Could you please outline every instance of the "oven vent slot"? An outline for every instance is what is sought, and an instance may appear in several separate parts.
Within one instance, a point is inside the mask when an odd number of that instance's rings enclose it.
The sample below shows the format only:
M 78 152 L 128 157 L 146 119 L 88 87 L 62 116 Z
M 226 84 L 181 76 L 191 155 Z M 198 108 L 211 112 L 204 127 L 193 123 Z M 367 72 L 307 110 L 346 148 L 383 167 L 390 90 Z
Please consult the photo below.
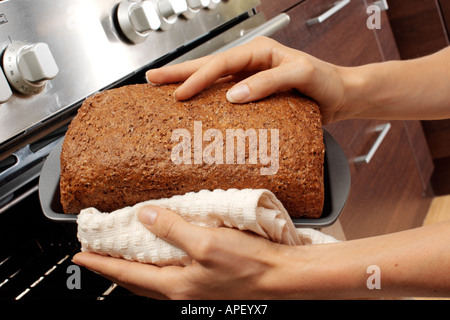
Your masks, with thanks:
M 0 173 L 6 170 L 15 165 L 18 161 L 16 157 L 17 156 L 11 155 L 10 156 L 1 161 L 0 162 Z
M 30 148 L 31 152 L 35 153 L 53 142 L 64 136 L 64 135 L 68 128 L 68 124 L 56 130 L 44 137 L 35 142 L 30 144 Z
M 63 137 L 68 128 L 68 125 L 64 125 L 57 129 L 37 141 L 33 143 L 26 145 L 9 156 L 0 162 L 0 213 L 4 211 L 3 207 L 9 203 L 14 201 L 14 198 L 21 199 L 22 195 L 17 196 L 16 192 L 33 180 L 39 176 L 41 169 L 46 158 L 53 148 Z M 28 191 L 24 195 L 29 195 Z

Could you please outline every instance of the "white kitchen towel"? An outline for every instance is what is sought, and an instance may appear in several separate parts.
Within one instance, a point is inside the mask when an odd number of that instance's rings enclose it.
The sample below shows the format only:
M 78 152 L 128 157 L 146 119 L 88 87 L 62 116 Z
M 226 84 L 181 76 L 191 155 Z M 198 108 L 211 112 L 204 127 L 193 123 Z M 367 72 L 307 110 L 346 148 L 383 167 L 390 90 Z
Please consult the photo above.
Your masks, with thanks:
M 213 191 L 204 190 L 199 192 L 193 192 L 168 198 L 147 201 L 108 213 L 103 213 L 94 208 L 88 208 L 81 211 L 77 219 L 78 227 L 78 238 L 81 244 L 81 250 L 160 266 L 169 265 L 186 265 L 190 263 L 190 259 L 185 252 L 157 237 L 142 225 L 138 219 L 137 214 L 140 208 L 147 205 L 152 205 L 166 208 L 177 213 L 190 222 L 201 226 L 212 227 L 228 227 L 251 231 L 274 242 L 288 245 L 317 244 L 337 242 L 334 238 L 312 229 L 296 229 L 286 210 L 272 192 L 262 189 L 249 189 L 239 190 L 235 189 L 223 190 L 218 189 Z

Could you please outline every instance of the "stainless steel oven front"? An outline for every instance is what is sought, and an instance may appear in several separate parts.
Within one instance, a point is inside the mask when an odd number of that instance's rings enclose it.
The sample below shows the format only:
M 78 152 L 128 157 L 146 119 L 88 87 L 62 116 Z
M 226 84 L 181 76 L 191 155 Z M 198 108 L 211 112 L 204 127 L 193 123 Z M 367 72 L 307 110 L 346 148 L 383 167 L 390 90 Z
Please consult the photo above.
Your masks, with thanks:
M 7 0 L 0 2 L 0 48 L 1 52 L 0 87 L 0 300 L 69 299 L 140 299 L 128 291 L 91 272 L 82 270 L 80 287 L 71 277 L 74 266 L 71 262 L 71 256 L 79 250 L 74 225 L 47 220 L 40 209 L 37 190 L 39 175 L 44 161 L 52 149 L 63 136 L 69 123 L 86 97 L 106 89 L 133 83 L 145 82 L 144 72 L 151 68 L 183 61 L 218 52 L 243 43 L 259 35 L 270 35 L 288 24 L 289 16 L 282 14 L 268 21 L 258 10 L 259 0 L 147 0 L 143 1 L 93 0 Z

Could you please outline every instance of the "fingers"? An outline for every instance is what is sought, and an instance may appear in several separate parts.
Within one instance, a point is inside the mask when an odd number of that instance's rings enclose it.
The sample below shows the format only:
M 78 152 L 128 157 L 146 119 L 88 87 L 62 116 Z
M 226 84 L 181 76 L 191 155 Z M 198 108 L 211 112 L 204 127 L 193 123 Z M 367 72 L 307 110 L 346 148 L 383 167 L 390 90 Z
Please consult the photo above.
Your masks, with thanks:
M 244 103 L 258 100 L 264 98 L 281 89 L 292 87 L 292 82 L 289 74 L 290 70 L 284 66 L 281 66 L 276 68 L 260 72 L 238 83 L 227 92 L 227 99 L 233 103 Z
M 195 259 L 200 258 L 198 253 L 198 249 L 202 247 L 208 238 L 206 234 L 208 229 L 188 222 L 177 214 L 169 210 L 162 208 L 150 206 L 140 209 L 138 215 L 139 219 L 144 225 L 149 230 L 158 237 L 185 251 L 191 258 Z
M 146 76 L 148 81 L 155 84 L 173 83 L 180 82 L 185 82 L 175 91 L 174 96 L 179 100 L 185 100 L 190 98 L 205 88 L 214 81 L 212 77 L 206 77 L 203 79 L 198 80 L 201 76 L 202 71 L 198 75 L 199 70 L 203 70 L 205 66 L 209 66 L 209 61 L 214 58 L 211 56 L 201 58 L 175 65 L 147 71 Z M 194 73 L 196 76 L 192 80 L 191 77 Z
M 196 94 L 219 79 L 223 77 L 236 74 L 242 71 L 257 71 L 266 69 L 277 63 L 274 58 L 272 48 L 279 45 L 275 41 L 262 37 L 243 45 L 215 55 L 209 56 L 175 65 L 148 71 L 147 78 L 150 82 L 159 84 L 164 83 L 185 81 L 175 92 L 175 97 L 180 100 L 188 99 Z
M 159 299 L 165 299 L 172 296 L 174 290 L 182 281 L 185 268 L 178 266 L 168 266 L 161 268 L 153 265 L 134 262 L 96 254 L 92 253 L 83 252 L 73 256 L 73 262 L 81 266 L 83 266 L 105 277 L 137 294 L 148 296 Z M 204 252 L 197 250 L 204 246 L 207 229 L 190 223 L 186 221 L 180 216 L 166 209 L 151 206 L 153 207 L 142 207 L 138 213 L 138 217 L 145 227 L 158 237 L 178 247 L 183 250 L 194 259 L 198 256 L 203 258 Z
M 296 88 L 300 90 L 306 89 L 305 88 L 304 84 L 310 81 L 311 69 L 309 63 L 302 63 L 301 58 L 292 62 L 283 64 L 281 65 L 255 74 L 238 83 L 227 92 L 227 99 L 233 103 L 244 103 L 261 99 L 266 97 L 277 91 L 284 89 Z M 305 79 L 304 82 L 300 80 Z
M 175 65 L 168 66 L 160 68 L 148 70 L 146 73 L 146 77 L 149 82 L 155 84 L 172 83 L 184 81 L 192 75 L 196 71 L 202 66 L 211 58 L 209 57 L 204 57 L 195 60 L 189 61 Z
M 316 100 L 331 96 L 330 100 L 334 100 L 336 86 L 333 77 L 332 69 L 324 63 L 304 53 L 284 46 L 271 39 L 260 37 L 248 43 L 221 53 L 176 65 L 154 70 L 148 72 L 149 80 L 155 83 L 175 82 L 184 81 L 178 88 L 174 94 L 175 98 L 182 100 L 188 99 L 218 80 L 223 81 L 234 79 L 245 74 L 253 74 L 240 82 L 228 91 L 227 98 L 231 103 L 244 103 L 264 98 L 281 89 L 296 88 L 306 95 Z
M 137 294 L 147 296 L 158 299 L 168 299 L 164 292 L 170 292 L 172 285 L 171 280 L 174 277 L 167 277 L 162 274 L 169 270 L 164 269 L 151 265 L 134 262 L 116 258 L 98 255 L 93 253 L 82 252 L 75 255 L 72 260 L 76 264 L 84 267 L 124 287 Z M 170 267 L 174 269 L 179 267 Z
M 182 100 L 189 99 L 222 77 L 233 74 L 243 69 L 247 62 L 245 59 L 234 60 L 232 64 L 228 58 L 221 56 L 210 56 L 209 59 L 203 59 L 195 72 L 191 73 L 192 69 L 196 68 L 195 63 L 184 71 L 178 71 L 178 73 L 182 73 L 184 76 L 189 75 L 183 84 L 178 88 L 174 94 L 175 98 Z

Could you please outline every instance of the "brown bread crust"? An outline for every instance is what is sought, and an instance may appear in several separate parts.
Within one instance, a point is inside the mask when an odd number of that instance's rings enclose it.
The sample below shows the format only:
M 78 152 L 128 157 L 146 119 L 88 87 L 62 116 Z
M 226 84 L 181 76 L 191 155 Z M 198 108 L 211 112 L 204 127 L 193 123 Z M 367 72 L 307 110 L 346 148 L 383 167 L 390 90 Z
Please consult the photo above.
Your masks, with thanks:
M 323 166 L 324 162 L 324 147 L 321 117 L 317 104 L 294 91 L 280 92 L 260 101 L 246 104 L 231 104 L 226 99 L 226 92 L 230 87 L 229 83 L 213 85 L 188 101 L 177 101 L 172 95 L 177 85 L 156 86 L 149 84 L 132 85 L 106 91 L 86 99 L 70 126 L 63 145 L 61 156 L 61 178 L 60 182 L 61 202 L 65 213 L 78 213 L 82 208 L 93 207 L 106 212 L 152 199 L 163 198 L 204 189 L 228 189 L 263 188 L 272 191 L 283 204 L 292 217 L 319 217 L 322 212 L 324 197 Z M 267 129 L 267 146 L 269 156 L 271 148 L 271 129 L 279 129 L 279 167 L 275 175 L 261 175 L 260 168 L 271 166 L 261 164 L 259 157 L 256 164 L 249 164 L 249 147 L 246 143 L 246 164 L 226 164 L 226 129 L 256 129 Z M 201 121 L 203 134 L 209 129 L 218 129 L 223 135 L 224 148 L 223 164 L 180 164 L 176 164 L 171 160 L 172 150 L 180 142 L 170 140 L 175 129 L 186 129 L 192 134 L 192 150 L 194 146 L 194 121 Z M 203 149 L 212 142 L 203 141 Z

